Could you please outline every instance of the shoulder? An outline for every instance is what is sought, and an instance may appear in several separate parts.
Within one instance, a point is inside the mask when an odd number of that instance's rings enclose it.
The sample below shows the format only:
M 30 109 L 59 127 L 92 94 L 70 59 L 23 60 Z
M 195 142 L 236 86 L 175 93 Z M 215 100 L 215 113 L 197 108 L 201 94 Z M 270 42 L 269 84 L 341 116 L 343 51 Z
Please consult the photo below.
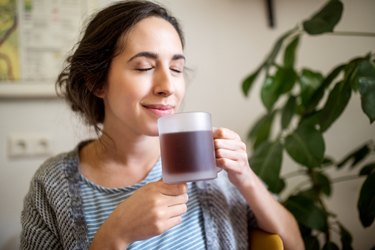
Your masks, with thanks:
M 44 162 L 40 166 L 35 173 L 31 181 L 30 186 L 30 190 L 31 192 L 39 190 L 40 193 L 41 189 L 48 193 L 51 191 L 56 192 L 61 192 L 60 188 L 71 186 L 77 184 L 79 181 L 79 166 L 80 162 L 79 155 L 79 150 L 85 142 L 80 142 L 73 150 L 56 155 L 48 159 Z
M 74 150 L 69 152 L 61 153 L 48 159 L 43 163 L 42 164 L 35 173 L 33 180 L 35 181 L 39 180 L 40 181 L 47 181 L 47 180 L 59 178 L 60 176 L 65 174 L 68 169 L 73 168 L 78 169 L 79 162 L 79 158 L 77 150 Z
M 38 168 L 30 182 L 29 189 L 25 197 L 24 203 L 30 206 L 33 204 L 45 202 L 51 204 L 57 204 L 74 189 L 78 189 L 76 187 L 79 182 L 79 173 L 78 168 L 79 164 L 78 147 L 74 150 L 56 155 L 48 159 Z

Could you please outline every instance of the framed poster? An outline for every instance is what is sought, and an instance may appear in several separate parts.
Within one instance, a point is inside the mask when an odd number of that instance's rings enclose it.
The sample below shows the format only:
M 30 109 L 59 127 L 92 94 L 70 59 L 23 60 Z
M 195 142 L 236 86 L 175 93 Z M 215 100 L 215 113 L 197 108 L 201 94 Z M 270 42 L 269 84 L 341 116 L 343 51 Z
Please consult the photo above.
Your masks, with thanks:
M 97 7 L 96 0 L 61 0 L 57 1 L 43 0 L 7 0 L 5 1 L 0 1 L 0 98 L 27 98 L 56 97 L 54 84 L 60 71 L 62 70 L 64 61 L 67 56 L 79 37 L 80 30 L 88 14 L 90 9 Z

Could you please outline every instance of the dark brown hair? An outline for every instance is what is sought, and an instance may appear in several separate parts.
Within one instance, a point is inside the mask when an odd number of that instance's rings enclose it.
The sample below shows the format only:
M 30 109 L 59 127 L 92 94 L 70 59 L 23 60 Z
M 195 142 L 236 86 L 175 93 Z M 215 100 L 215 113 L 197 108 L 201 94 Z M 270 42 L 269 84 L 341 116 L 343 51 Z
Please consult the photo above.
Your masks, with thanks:
M 178 22 L 174 17 L 169 14 L 167 10 L 158 4 L 147 1 L 120 1 L 98 12 L 91 20 L 88 24 L 83 36 L 72 55 L 67 58 L 64 70 L 60 73 L 56 82 L 56 88 L 59 95 L 64 97 L 70 105 L 73 111 L 78 112 L 88 124 L 93 126 L 98 133 L 100 130 L 99 125 L 103 123 L 105 114 L 103 100 L 95 95 L 95 92 L 103 88 L 106 83 L 108 72 L 112 59 L 122 48 L 120 47 L 123 36 L 127 34 L 133 26 L 140 21 L 148 17 L 154 16 L 162 18 L 169 22 L 176 29 L 181 41 L 183 47 L 184 45 L 184 39 L 182 31 Z

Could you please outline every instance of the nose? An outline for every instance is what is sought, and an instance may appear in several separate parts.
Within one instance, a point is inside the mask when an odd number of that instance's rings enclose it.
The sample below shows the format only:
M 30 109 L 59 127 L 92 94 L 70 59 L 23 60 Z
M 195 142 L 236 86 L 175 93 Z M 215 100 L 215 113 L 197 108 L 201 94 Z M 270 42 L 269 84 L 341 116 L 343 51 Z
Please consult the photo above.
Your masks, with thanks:
M 171 95 L 175 92 L 175 88 L 171 74 L 169 69 L 160 68 L 155 75 L 154 84 L 154 94 L 159 96 L 166 97 Z

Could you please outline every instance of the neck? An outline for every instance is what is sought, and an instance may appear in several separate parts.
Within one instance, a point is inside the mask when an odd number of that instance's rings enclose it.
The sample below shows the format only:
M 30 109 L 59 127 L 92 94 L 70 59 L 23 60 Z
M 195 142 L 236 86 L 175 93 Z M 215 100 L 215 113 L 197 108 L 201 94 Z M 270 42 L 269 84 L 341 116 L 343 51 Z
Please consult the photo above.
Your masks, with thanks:
M 100 185 L 108 187 L 120 187 L 132 185 L 144 179 L 160 156 L 159 137 L 144 136 L 136 138 L 116 137 L 101 136 L 100 138 L 87 146 L 81 153 L 81 171 L 87 178 Z
M 115 162 L 120 165 L 130 168 L 134 165 L 132 162 L 136 163 L 137 168 L 139 168 L 139 163 L 146 162 L 150 159 L 155 159 L 159 157 L 160 153 L 159 138 L 157 137 L 144 136 L 135 139 L 119 137 L 118 138 L 105 136 L 102 136 L 96 141 L 95 146 L 96 150 L 103 159 L 103 160 Z

